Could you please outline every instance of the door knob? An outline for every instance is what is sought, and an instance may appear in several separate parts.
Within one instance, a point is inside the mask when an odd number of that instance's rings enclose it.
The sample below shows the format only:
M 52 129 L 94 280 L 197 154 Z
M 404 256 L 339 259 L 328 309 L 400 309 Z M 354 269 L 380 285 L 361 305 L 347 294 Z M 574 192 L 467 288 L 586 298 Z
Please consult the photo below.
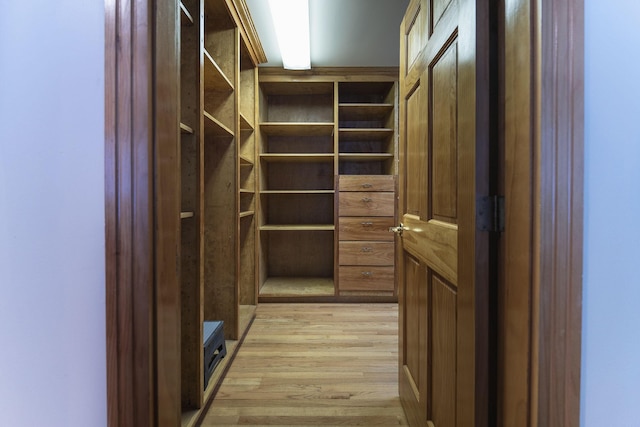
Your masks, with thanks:
M 389 227 L 389 232 L 391 232 L 395 233 L 399 236 L 401 237 L 403 233 L 403 230 L 406 229 L 401 222 L 398 226 L 393 227 Z

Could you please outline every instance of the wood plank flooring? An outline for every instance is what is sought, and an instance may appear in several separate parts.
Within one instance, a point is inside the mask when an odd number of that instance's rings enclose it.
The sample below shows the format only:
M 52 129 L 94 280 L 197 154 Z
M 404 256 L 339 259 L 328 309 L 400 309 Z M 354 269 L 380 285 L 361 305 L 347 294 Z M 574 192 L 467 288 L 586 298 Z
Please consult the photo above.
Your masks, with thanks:
M 407 424 L 398 396 L 398 367 L 397 304 L 260 304 L 256 311 L 256 318 L 200 426 L 394 426 Z

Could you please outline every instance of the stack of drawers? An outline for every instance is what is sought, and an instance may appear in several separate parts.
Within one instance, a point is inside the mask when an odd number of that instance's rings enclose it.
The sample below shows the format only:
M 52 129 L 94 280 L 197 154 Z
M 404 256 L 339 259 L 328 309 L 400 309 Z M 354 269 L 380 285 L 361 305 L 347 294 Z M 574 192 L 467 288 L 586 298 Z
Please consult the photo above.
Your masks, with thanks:
M 387 230 L 395 224 L 395 176 L 385 175 L 340 175 L 338 185 L 338 238 L 339 242 L 338 255 L 339 266 L 338 287 L 340 294 L 372 294 L 391 295 L 395 293 L 394 276 L 394 235 Z

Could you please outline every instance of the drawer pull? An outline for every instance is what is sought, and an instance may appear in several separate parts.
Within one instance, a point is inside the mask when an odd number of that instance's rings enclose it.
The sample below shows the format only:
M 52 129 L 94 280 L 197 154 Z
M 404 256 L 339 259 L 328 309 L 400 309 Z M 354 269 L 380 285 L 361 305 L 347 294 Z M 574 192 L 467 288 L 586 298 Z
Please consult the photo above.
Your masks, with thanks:
M 368 271 L 364 271 L 360 273 L 363 277 L 367 277 L 368 278 L 372 276 L 373 274 L 372 272 Z
M 372 188 L 373 186 L 373 184 L 369 183 L 363 183 L 361 186 L 364 188 Z
M 372 252 L 373 250 L 373 248 L 369 247 L 362 247 L 361 250 L 361 252 Z
M 361 200 L 366 203 L 371 202 L 372 200 L 371 198 L 367 197 L 363 197 Z
M 373 222 L 361 222 L 361 225 L 365 227 L 369 227 L 373 226 Z

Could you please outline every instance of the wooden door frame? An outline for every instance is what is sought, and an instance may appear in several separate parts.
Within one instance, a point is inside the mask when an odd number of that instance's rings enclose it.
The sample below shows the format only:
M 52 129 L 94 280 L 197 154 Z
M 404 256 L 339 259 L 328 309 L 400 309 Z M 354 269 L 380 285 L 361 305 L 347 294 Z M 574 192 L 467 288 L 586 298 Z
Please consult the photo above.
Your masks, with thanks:
M 177 276 L 179 209 L 179 177 L 175 169 L 179 131 L 177 127 L 177 63 L 174 1 L 167 10 L 148 0 L 105 0 L 105 133 L 107 412 L 109 426 L 179 425 L 180 408 L 179 383 L 179 327 L 180 309 Z M 532 175 L 524 186 L 529 195 L 530 235 L 529 255 L 532 328 L 531 352 L 528 356 L 529 374 L 528 425 L 563 426 L 579 425 L 582 276 L 583 170 L 584 41 L 583 0 L 524 0 L 529 13 L 512 30 L 530 33 L 532 82 L 511 95 L 530 100 L 533 113 L 530 129 Z
M 536 237 L 534 241 L 533 307 L 534 319 L 533 337 L 534 373 L 532 408 L 532 425 L 557 426 L 579 426 L 580 414 L 580 386 L 582 311 L 584 148 L 584 0 L 534 0 L 536 69 L 535 85 L 538 89 L 533 137 L 535 144 L 534 203 Z
M 506 229 L 502 241 L 502 276 L 500 286 L 500 341 L 499 386 L 499 419 L 503 425 L 550 426 L 578 426 L 580 417 L 581 318 L 582 291 L 584 118 L 584 0 L 503 0 L 502 42 L 505 48 L 501 70 L 504 134 Z
M 107 389 L 107 425 L 115 427 L 132 427 L 180 425 L 180 289 L 178 285 L 179 267 L 180 176 L 178 166 L 179 70 L 177 38 L 177 2 L 164 3 L 161 9 L 151 0 L 105 0 L 105 198 Z

